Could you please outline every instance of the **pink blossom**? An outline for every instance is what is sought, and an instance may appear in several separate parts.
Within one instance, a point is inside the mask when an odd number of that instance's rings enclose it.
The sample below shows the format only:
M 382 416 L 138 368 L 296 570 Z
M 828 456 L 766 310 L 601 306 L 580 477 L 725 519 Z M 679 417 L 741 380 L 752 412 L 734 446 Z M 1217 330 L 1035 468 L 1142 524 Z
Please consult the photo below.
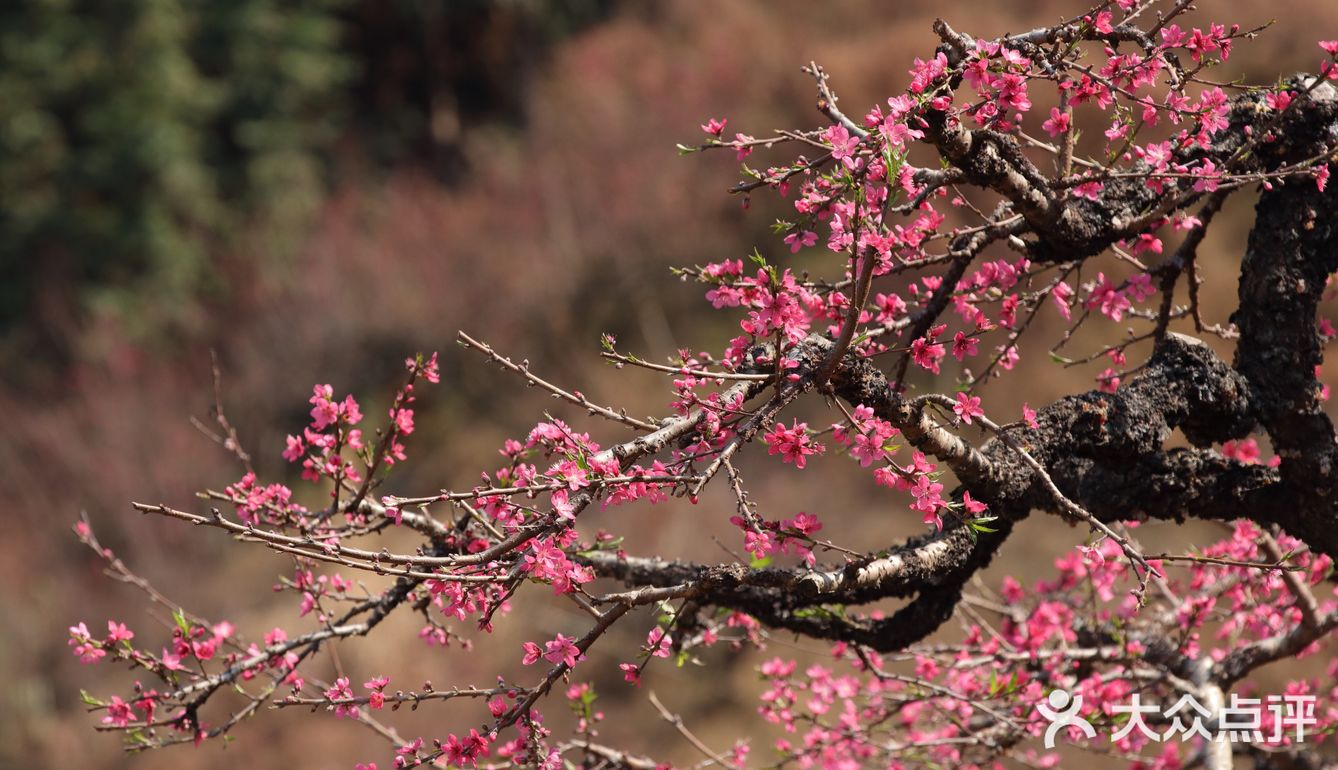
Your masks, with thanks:
M 1073 288 L 1067 283 L 1062 281 L 1055 285 L 1050 295 L 1052 300 L 1065 320 L 1071 320 L 1071 309 L 1069 300 L 1073 295 Z
M 736 133 L 735 140 L 730 144 L 736 149 L 736 160 L 741 162 L 748 157 L 752 153 L 753 149 L 750 143 L 754 141 L 754 137 L 740 133 Z
M 423 745 L 423 740 L 420 736 L 413 741 L 403 745 L 396 750 L 397 757 L 396 762 L 396 767 L 402 767 L 417 757 L 419 751 Z
M 771 455 L 781 454 L 783 462 L 795 464 L 800 469 L 805 468 L 808 456 L 822 453 L 826 450 L 823 445 L 813 442 L 808 433 L 808 424 L 794 421 L 791 428 L 787 428 L 781 423 L 776 423 L 770 432 L 764 436 Z
M 1050 114 L 1050 118 L 1042 123 L 1042 128 L 1052 137 L 1056 137 L 1069 131 L 1071 123 L 1071 116 L 1068 112 L 1055 108 L 1051 108 Z
M 1163 250 L 1163 245 L 1161 240 L 1152 233 L 1143 233 L 1138 236 L 1133 245 L 1132 250 L 1135 255 L 1145 252 L 1149 252 L 1161 254 Z
M 190 652 L 197 660 L 204 661 L 210 661 L 214 656 L 218 647 L 218 642 L 213 639 L 207 639 L 190 643 Z
M 852 136 L 845 126 L 837 124 L 828 128 L 822 137 L 832 145 L 832 157 L 841 161 L 846 168 L 853 169 L 857 167 L 859 160 L 857 154 L 860 142 L 859 136 Z
M 972 424 L 973 417 L 979 417 L 985 415 L 981 406 L 981 399 L 975 396 L 971 396 L 965 392 L 959 392 L 956 396 L 956 403 L 952 409 L 965 424 Z
M 107 707 L 108 714 L 101 719 L 102 723 L 111 725 L 115 727 L 126 727 L 134 719 L 134 715 L 129 704 L 125 702 L 118 696 L 112 696 L 111 701 Z
M 916 94 L 925 92 L 934 82 L 946 73 L 948 61 L 944 53 L 938 52 L 934 58 L 927 61 L 916 58 L 910 71 L 912 78 L 909 91 Z
M 784 238 L 784 242 L 791 247 L 791 253 L 798 253 L 804 247 L 810 247 L 816 244 L 817 240 L 817 233 L 810 231 L 799 232 L 791 233 Z
M 789 527 L 794 530 L 805 536 L 811 536 L 821 530 L 824 527 L 815 515 L 801 512 L 796 514 L 792 521 L 790 522 Z
M 524 642 L 522 645 L 525 653 L 522 659 L 522 663 L 527 666 L 535 664 L 541 658 L 542 651 L 538 644 L 531 642 Z
M 1037 414 L 1035 410 L 1031 408 L 1024 402 L 1022 409 L 1024 423 L 1031 429 L 1036 429 L 1040 427 L 1037 421 Z
M 1201 29 L 1195 27 L 1188 40 L 1184 43 L 1184 47 L 1190 51 L 1192 58 L 1196 61 L 1200 61 L 1205 53 L 1209 53 L 1220 49 L 1213 35 L 1204 35 Z
M 967 513 L 973 516 L 977 516 L 985 512 L 989 508 L 985 503 L 972 499 L 969 491 L 963 491 L 963 497 L 962 504 Z
M 1116 322 L 1120 322 L 1125 312 L 1131 305 L 1124 292 L 1118 289 L 1111 281 L 1107 280 L 1103 273 L 1098 273 L 1097 280 L 1089 295 L 1087 302 L 1087 308 L 1098 307 L 1101 313 Z
M 339 413 L 342 418 L 347 424 L 352 425 L 356 424 L 361 421 L 362 417 L 359 406 L 351 395 L 347 395 L 339 407 Z
M 1216 164 L 1210 159 L 1205 159 L 1201 165 L 1193 169 L 1192 173 L 1196 180 L 1192 188 L 1197 192 L 1212 192 L 1217 190 L 1220 179 L 1220 175 L 1216 173 Z
M 745 549 L 756 559 L 766 558 L 777 550 L 777 545 L 770 533 L 753 531 L 745 531 L 744 544 Z
M 553 640 L 545 643 L 544 658 L 554 664 L 564 664 L 569 668 L 573 668 L 581 656 L 581 652 L 575 643 L 575 638 L 558 634 Z
M 911 488 L 911 492 L 914 499 L 911 508 L 922 513 L 924 523 L 934 525 L 937 529 L 942 529 L 942 521 L 938 514 L 939 510 L 944 507 L 945 503 L 941 496 L 943 485 L 930 479 L 929 475 L 919 475 Z
M 1292 91 L 1280 90 L 1282 91 L 1270 91 L 1265 94 L 1265 102 L 1271 110 L 1280 111 L 1285 110 L 1290 105 L 1295 95 Z
M 564 489 L 556 489 L 550 495 L 550 501 L 556 514 L 561 518 L 570 521 L 575 521 L 575 506 L 570 500 L 569 490 Z
M 672 642 L 672 638 L 661 628 L 657 626 L 648 633 L 646 644 L 644 648 L 647 651 L 654 657 L 665 658 L 669 656 Z
M 1099 194 L 1104 187 L 1103 183 L 1096 181 L 1088 181 L 1077 185 L 1072 188 L 1071 193 L 1074 197 L 1083 198 L 1093 201 L 1098 200 Z
M 75 626 L 71 626 L 68 630 L 71 638 L 67 643 L 74 648 L 73 653 L 80 658 L 81 662 L 85 664 L 95 663 L 106 655 L 100 643 L 93 640 L 90 635 L 85 623 L 81 622 Z
M 938 512 L 937 508 L 924 512 L 922 516 L 922 523 L 926 525 L 933 526 L 936 530 L 941 531 L 943 527 L 942 519 Z
M 1123 119 L 1116 119 L 1103 133 L 1108 142 L 1114 142 L 1125 137 L 1132 126 L 1129 122 Z
M 287 445 L 285 449 L 282 453 L 282 457 L 290 462 L 294 462 L 301 459 L 304 455 L 305 451 L 305 447 L 301 438 L 291 435 L 286 436 Z
M 1082 556 L 1084 563 L 1089 566 L 1097 566 L 1104 563 L 1104 558 L 1099 549 L 1089 546 L 1079 546 L 1078 549 Z
M 956 360 L 961 361 L 968 357 L 975 356 L 977 353 L 978 340 L 968 336 L 962 332 L 957 332 L 954 338 L 952 353 Z
M 353 696 L 347 677 L 339 677 L 332 686 L 324 691 L 324 695 L 327 700 L 335 703 L 334 712 L 337 716 L 353 718 L 357 716 L 357 708 L 355 704 L 347 702 L 352 700 Z
M 904 301 L 898 295 L 878 293 L 874 298 L 874 304 L 879 310 L 878 321 L 883 322 L 895 321 L 906 313 L 907 307 Z
M 1161 29 L 1160 33 L 1163 40 L 1162 46 L 1168 48 L 1178 47 L 1182 45 L 1186 38 L 1186 34 L 1182 31 L 1178 24 L 1169 24 Z
M 392 410 L 391 415 L 397 431 L 403 435 L 408 435 L 414 432 L 413 410 L 405 408 L 401 408 L 396 410 Z
M 1239 441 L 1225 441 L 1222 450 L 1223 456 L 1248 464 L 1258 463 L 1260 456 L 1260 451 L 1256 440 L 1252 436 Z
M 465 743 L 458 738 L 455 734 L 450 734 L 447 739 L 442 745 L 442 749 L 446 762 L 450 765 L 459 767 L 469 764 L 470 760 Z
M 888 453 L 886 447 L 888 440 L 897 434 L 898 430 L 888 422 L 874 416 L 872 409 L 860 404 L 854 409 L 852 431 L 841 425 L 834 426 L 833 435 L 838 444 L 847 445 L 851 457 L 860 461 L 862 467 L 868 467 L 873 463 L 881 461 Z
M 928 370 L 935 374 L 941 373 L 939 363 L 945 355 L 945 350 L 942 344 L 930 341 L 925 338 L 920 338 L 911 343 L 911 357 L 913 362 L 919 366 Z
M 1097 378 L 1100 390 L 1104 392 L 1112 393 L 1116 391 L 1121 380 L 1113 368 L 1106 368 Z
M 328 384 L 313 386 L 313 395 L 309 401 L 313 406 L 310 414 L 313 421 L 313 428 L 318 431 L 322 430 L 336 421 L 338 417 L 338 408 L 333 401 L 333 388 Z
M 581 489 L 589 484 L 589 475 L 586 469 L 573 460 L 564 460 L 556 465 L 550 473 L 565 484 L 572 491 Z
M 180 671 L 186 669 L 182 663 L 180 655 L 164 648 L 160 657 L 162 668 L 168 671 Z
M 1157 289 L 1148 273 L 1139 273 L 1129 278 L 1126 282 L 1126 286 L 1125 291 L 1132 297 L 1134 301 L 1141 302 L 1156 294 Z
M 879 132 L 892 147 L 903 147 L 911 141 L 923 138 L 924 132 L 911 127 L 904 122 L 889 115 L 879 127 Z
M 576 586 L 592 580 L 593 575 L 589 568 L 581 566 L 571 561 L 559 545 L 556 538 L 539 538 L 534 541 L 530 551 L 524 557 L 523 564 L 525 572 L 536 580 L 548 582 L 553 586 L 555 594 L 563 594 L 572 592 Z
M 107 624 L 108 629 L 107 644 L 114 644 L 121 641 L 128 641 L 134 638 L 135 634 L 126 627 L 126 625 L 109 620 Z
M 436 384 L 440 382 L 440 373 L 438 357 L 438 353 L 434 351 L 421 370 L 422 375 L 428 383 Z

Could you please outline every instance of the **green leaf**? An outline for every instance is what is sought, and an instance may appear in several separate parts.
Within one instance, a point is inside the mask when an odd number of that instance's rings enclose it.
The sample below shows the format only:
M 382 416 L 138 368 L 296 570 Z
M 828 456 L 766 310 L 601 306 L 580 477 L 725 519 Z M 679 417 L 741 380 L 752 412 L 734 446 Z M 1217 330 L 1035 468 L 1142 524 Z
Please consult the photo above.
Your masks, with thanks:
M 966 520 L 967 527 L 976 532 L 993 533 L 998 531 L 996 529 L 986 526 L 987 523 L 997 520 L 998 516 L 984 516 Z
M 845 609 L 844 605 L 818 605 L 799 609 L 792 614 L 797 618 L 840 619 L 845 617 Z
M 885 146 L 884 154 L 887 171 L 885 178 L 891 182 L 895 182 L 905 161 L 904 155 L 896 153 L 890 145 Z M 899 192 L 901 188 L 892 188 Z
M 184 614 L 184 610 L 180 608 L 173 611 L 173 619 L 178 628 L 185 634 L 188 635 L 191 629 L 191 624 Z
M 135 729 L 126 734 L 126 740 L 127 744 L 151 745 L 150 739 L 139 729 Z

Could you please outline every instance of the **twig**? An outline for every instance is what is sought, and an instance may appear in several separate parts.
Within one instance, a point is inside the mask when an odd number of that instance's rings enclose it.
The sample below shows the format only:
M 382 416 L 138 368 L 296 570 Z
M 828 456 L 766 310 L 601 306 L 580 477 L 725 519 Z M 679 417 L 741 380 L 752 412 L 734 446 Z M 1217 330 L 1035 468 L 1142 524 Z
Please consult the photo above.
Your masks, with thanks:
M 695 748 L 713 762 L 731 770 L 741 770 L 736 765 L 728 760 L 722 755 L 712 750 L 687 728 L 681 716 L 670 712 L 658 698 L 653 690 L 648 695 L 648 700 L 666 721 L 670 724 Z
M 527 363 L 517 364 L 510 359 L 499 354 L 490 346 L 474 339 L 461 330 L 457 336 L 463 346 L 482 352 L 506 370 L 519 374 L 532 384 L 550 392 L 556 397 L 567 401 L 585 409 L 590 413 L 640 430 L 655 431 L 657 426 L 629 416 L 622 412 L 593 403 L 584 394 L 567 391 L 533 374 L 529 369 Z

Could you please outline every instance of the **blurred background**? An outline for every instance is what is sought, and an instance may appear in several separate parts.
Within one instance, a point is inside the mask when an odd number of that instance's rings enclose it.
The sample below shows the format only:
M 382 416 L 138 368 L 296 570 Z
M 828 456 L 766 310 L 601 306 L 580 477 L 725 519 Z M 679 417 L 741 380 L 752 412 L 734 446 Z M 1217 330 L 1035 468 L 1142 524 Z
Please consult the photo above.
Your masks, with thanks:
M 737 172 L 732 153 L 679 158 L 674 144 L 697 142 L 706 117 L 729 118 L 728 134 L 817 125 L 811 81 L 798 67 L 813 58 L 829 70 L 847 112 L 856 116 L 904 86 L 911 58 L 932 53 L 935 15 L 978 37 L 1019 31 L 1084 10 L 1071 2 L 851 1 L 626 2 L 622 0 L 8 0 L 0 5 L 0 485 L 6 536 L 0 539 L 0 767 L 351 767 L 354 761 L 390 762 L 383 740 L 322 713 L 270 712 L 236 730 L 237 741 L 126 759 L 115 736 L 95 733 L 78 693 L 124 694 L 132 676 L 110 667 L 81 668 L 65 645 L 65 627 L 84 619 L 97 632 L 110 617 L 127 622 L 152 647 L 169 634 L 135 589 L 109 580 L 68 529 L 84 511 L 104 542 L 180 604 L 257 636 L 275 625 L 304 629 L 289 598 L 268 589 L 291 564 L 256 547 L 130 512 L 131 499 L 199 509 L 191 494 L 239 478 L 237 462 L 190 423 L 211 418 L 210 350 L 220 358 L 223 402 L 263 478 L 289 482 L 314 505 L 320 501 L 279 458 L 284 434 L 302 428 L 313 382 L 357 395 L 375 420 L 413 351 L 443 351 L 443 383 L 423 393 L 410 458 L 385 491 L 413 494 L 469 485 L 499 463 L 495 449 L 552 410 L 608 444 L 626 433 L 564 410 L 453 344 L 462 328 L 559 383 L 638 414 L 663 414 L 668 384 L 645 372 L 609 369 L 597 356 L 599 333 L 612 332 L 626 349 L 658 361 L 681 346 L 718 352 L 738 319 L 706 308 L 701 287 L 673 280 L 669 267 L 744 256 L 755 246 L 777 261 L 789 252 L 768 230 L 785 205 L 760 195 L 747 211 L 726 192 Z M 756 730 L 754 658 L 712 653 L 712 669 L 653 667 L 641 692 L 621 685 L 615 663 L 628 658 L 653 621 L 640 617 L 587 663 L 608 710 L 633 717 L 609 726 L 605 737 L 670 761 L 698 758 L 644 702 L 652 688 L 716 749 Z M 472 651 L 423 647 L 411 618 L 336 651 L 353 680 L 389 672 L 393 688 L 489 681 L 497 671 L 516 673 L 521 640 L 583 629 L 584 620 L 535 591 L 522 623 L 504 623 Z M 918 529 L 918 520 L 844 464 L 827 463 L 830 485 L 758 457 L 743 467 L 767 519 L 817 512 L 836 541 L 871 548 Z M 1229 0 L 1205 4 L 1197 22 L 1277 23 L 1256 41 L 1238 46 L 1226 69 L 1258 83 L 1317 66 L 1315 40 L 1338 31 L 1338 5 L 1318 0 L 1269 5 Z M 700 504 L 628 509 L 588 522 L 634 533 L 628 551 L 727 560 L 729 500 L 718 490 Z M 1009 411 L 1089 387 L 1100 366 L 1065 369 L 1027 357 L 985 400 Z M 1241 196 L 1206 244 L 1208 310 L 1222 321 L 1229 310 L 1251 202 Z M 1029 521 L 1034 537 L 1014 537 L 993 570 L 1036 574 L 1082 534 Z M 442 736 L 484 721 L 478 705 L 392 717 L 405 736 Z M 1060 321 L 1046 316 L 1033 334 L 1054 339 Z M 776 639 L 773 654 L 820 648 Z M 1217 533 L 1205 528 L 1167 535 L 1207 541 Z M 830 269 L 816 251 L 798 266 Z

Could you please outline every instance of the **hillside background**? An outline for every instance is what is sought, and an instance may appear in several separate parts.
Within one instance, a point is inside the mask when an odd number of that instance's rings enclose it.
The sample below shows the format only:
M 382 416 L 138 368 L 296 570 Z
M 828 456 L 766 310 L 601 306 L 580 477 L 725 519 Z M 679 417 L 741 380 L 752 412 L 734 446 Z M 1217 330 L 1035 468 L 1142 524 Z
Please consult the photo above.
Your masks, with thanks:
M 81 668 L 64 644 L 66 626 L 123 619 L 146 641 L 168 635 L 133 588 L 110 581 L 68 530 L 84 512 L 105 543 L 178 602 L 256 635 L 276 625 L 302 628 L 291 602 L 268 591 L 288 563 L 259 548 L 130 512 L 131 499 L 195 508 L 194 491 L 235 481 L 237 463 L 189 422 L 210 419 L 210 351 L 218 352 L 226 408 L 263 476 L 300 486 L 279 456 L 284 434 L 301 428 L 312 382 L 359 395 L 369 416 L 380 415 L 408 353 L 441 350 L 444 382 L 424 394 L 410 460 L 386 491 L 418 493 L 471 485 L 506 437 L 523 435 L 547 408 L 610 441 L 622 430 L 568 413 L 453 344 L 457 328 L 485 340 L 554 381 L 638 414 L 662 414 L 669 391 L 655 376 L 604 367 L 597 356 L 599 333 L 614 332 L 622 347 L 658 361 L 679 347 L 719 349 L 734 322 L 702 301 L 702 288 L 674 280 L 669 267 L 744 256 L 755 247 L 778 259 L 789 252 L 768 230 L 780 207 L 760 195 L 747 212 L 725 190 L 735 179 L 732 155 L 677 157 L 676 143 L 698 141 L 706 117 L 728 117 L 730 132 L 817 125 L 811 82 L 798 68 L 813 59 L 825 66 L 848 112 L 859 114 L 903 86 L 911 59 L 932 52 L 935 15 L 979 37 L 1032 28 L 1082 9 L 1052 0 L 889 2 L 529 0 L 110 0 L 11 0 L 0 4 L 0 489 L 5 536 L 0 538 L 0 768 L 351 768 L 355 759 L 388 765 L 389 749 L 378 737 L 327 716 L 287 710 L 239 727 L 236 742 L 127 758 L 79 704 L 79 691 L 124 692 L 125 671 Z M 384 672 L 399 686 L 478 682 L 519 663 L 519 626 L 570 633 L 584 622 L 561 607 L 518 601 L 514 622 L 470 652 L 421 646 L 412 619 L 336 651 L 353 679 Z M 818 512 L 837 541 L 886 543 L 918 528 L 918 519 L 860 475 L 830 462 L 816 475 L 757 458 L 743 467 L 768 518 Z M 1229 0 L 1202 4 L 1196 22 L 1277 23 L 1254 42 L 1239 45 L 1225 70 L 1259 83 L 1317 66 L 1316 39 L 1338 37 L 1338 5 L 1318 0 L 1271 4 Z M 653 668 L 646 682 L 718 749 L 756 727 L 754 659 L 719 653 L 708 670 Z M 721 560 L 730 502 L 717 490 L 695 507 L 677 502 L 591 521 L 634 531 L 628 551 Z M 612 647 L 634 648 L 651 622 L 643 617 L 587 663 L 609 711 L 631 716 L 605 734 L 666 761 L 698 759 L 617 675 Z M 1011 410 L 1089 388 L 1099 367 L 1059 369 L 1039 354 L 995 386 L 985 405 Z M 1251 202 L 1242 195 L 1218 221 L 1203 256 L 1209 314 L 1229 313 Z M 990 572 L 1035 575 L 1082 536 L 1052 521 L 1030 521 Z M 426 709 L 397 721 L 404 735 L 439 735 L 483 721 L 480 710 Z M 1215 531 L 1149 531 L 1168 543 L 1207 542 Z M 818 648 L 777 638 L 773 654 Z M 1053 337 L 1061 327 L 1050 317 L 1033 334 Z

